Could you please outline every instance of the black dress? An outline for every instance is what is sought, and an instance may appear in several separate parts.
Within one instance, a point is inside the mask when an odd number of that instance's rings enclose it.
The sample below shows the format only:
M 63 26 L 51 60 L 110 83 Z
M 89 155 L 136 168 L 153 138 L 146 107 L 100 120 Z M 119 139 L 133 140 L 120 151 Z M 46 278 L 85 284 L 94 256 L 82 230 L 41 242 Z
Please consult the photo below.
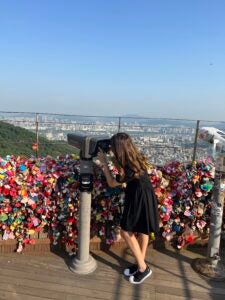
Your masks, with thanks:
M 139 233 L 143 233 L 148 235 L 151 232 L 158 233 L 159 229 L 158 204 L 156 197 L 147 172 L 143 172 L 143 174 L 139 177 L 134 177 L 134 173 L 130 169 L 126 168 L 125 171 L 126 176 L 123 182 L 126 182 L 124 208 L 120 224 L 121 228 L 125 231 Z

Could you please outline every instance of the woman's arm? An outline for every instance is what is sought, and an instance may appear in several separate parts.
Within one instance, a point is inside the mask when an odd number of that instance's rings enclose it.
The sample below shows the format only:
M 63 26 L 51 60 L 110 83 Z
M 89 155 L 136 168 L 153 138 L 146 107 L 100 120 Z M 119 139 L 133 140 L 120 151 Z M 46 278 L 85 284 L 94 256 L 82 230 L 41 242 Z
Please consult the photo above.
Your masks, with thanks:
M 103 167 L 102 165 L 102 169 L 107 181 L 107 184 L 111 187 L 116 187 L 121 185 L 122 184 L 116 181 L 116 180 L 112 175 L 109 169 L 108 165 L 104 165 Z
M 107 158 L 106 156 L 101 149 L 100 149 L 98 153 L 97 158 L 100 162 L 100 165 L 101 169 L 102 169 L 107 181 L 107 183 L 110 187 L 114 187 L 119 186 L 122 184 L 118 182 L 117 182 L 115 178 L 112 175 L 111 171 L 109 170 Z

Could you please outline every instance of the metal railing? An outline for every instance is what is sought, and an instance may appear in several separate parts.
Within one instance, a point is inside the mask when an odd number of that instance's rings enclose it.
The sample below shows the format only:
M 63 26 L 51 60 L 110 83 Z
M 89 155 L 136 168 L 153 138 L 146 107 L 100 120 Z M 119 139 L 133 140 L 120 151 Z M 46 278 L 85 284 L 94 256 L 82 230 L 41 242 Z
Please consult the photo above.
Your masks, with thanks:
M 34 136 L 27 138 L 14 139 L 0 136 L 0 149 L 4 149 L 4 146 L 17 144 L 18 146 L 22 144 L 27 147 L 26 155 L 40 155 L 43 148 L 47 154 L 51 155 L 51 148 L 48 153 L 48 147 L 53 146 L 68 146 L 67 141 L 67 133 L 75 132 L 79 132 L 90 135 L 94 134 L 111 136 L 115 133 L 124 131 L 131 135 L 137 145 L 138 145 L 153 164 L 161 165 L 173 161 L 179 161 L 185 163 L 200 159 L 210 155 L 210 145 L 198 140 L 198 131 L 201 126 L 210 126 L 215 127 L 221 130 L 225 130 L 225 122 L 198 120 L 158 118 L 151 118 L 112 116 L 93 116 L 60 114 L 39 113 L 31 112 L 10 112 L 0 111 L 0 121 L 32 131 Z M 67 149 L 67 151 L 72 151 L 72 149 Z M 6 153 L 10 155 L 16 153 Z

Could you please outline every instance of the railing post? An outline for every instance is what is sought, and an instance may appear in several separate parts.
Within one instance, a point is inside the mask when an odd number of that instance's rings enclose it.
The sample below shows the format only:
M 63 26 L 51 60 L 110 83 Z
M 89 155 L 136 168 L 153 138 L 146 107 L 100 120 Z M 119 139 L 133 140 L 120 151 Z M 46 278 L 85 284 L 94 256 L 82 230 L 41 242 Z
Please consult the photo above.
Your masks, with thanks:
M 39 115 L 40 114 L 36 113 L 36 157 L 38 157 L 39 145 Z
M 119 117 L 118 130 L 118 132 L 120 132 L 121 126 L 121 117 Z
M 195 135 L 194 147 L 193 151 L 192 164 L 193 165 L 196 159 L 197 144 L 198 136 L 199 128 L 200 120 L 197 120 Z

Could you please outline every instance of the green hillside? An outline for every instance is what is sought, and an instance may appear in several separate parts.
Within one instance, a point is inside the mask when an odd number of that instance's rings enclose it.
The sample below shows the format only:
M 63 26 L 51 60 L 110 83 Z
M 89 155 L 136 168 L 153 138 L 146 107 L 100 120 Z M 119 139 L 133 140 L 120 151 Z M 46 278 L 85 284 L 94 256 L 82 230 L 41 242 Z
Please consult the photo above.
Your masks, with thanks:
M 28 130 L 20 127 L 16 126 L 0 121 L 0 156 L 3 157 L 7 155 L 22 155 L 30 157 L 32 155 L 36 155 L 36 151 L 32 150 L 32 146 L 36 141 L 36 135 Z M 49 141 L 45 138 L 39 136 L 39 147 L 38 156 L 44 156 L 51 155 L 53 158 L 59 155 L 72 154 L 78 154 L 78 150 L 73 147 L 68 145 L 66 142 L 56 141 Z

